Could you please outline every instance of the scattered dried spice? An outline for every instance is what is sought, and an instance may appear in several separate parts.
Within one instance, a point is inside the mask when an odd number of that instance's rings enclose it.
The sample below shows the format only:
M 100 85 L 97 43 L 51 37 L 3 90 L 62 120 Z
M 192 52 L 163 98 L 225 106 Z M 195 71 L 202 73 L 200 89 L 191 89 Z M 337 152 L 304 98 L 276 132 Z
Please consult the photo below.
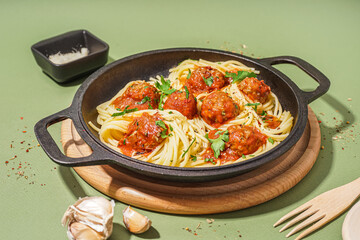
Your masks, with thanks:
M 322 133 L 322 140 L 326 141 L 329 137 L 333 143 L 334 149 L 351 151 L 354 146 L 353 144 L 357 144 L 356 140 L 357 140 L 359 133 L 358 129 L 357 122 L 353 123 L 354 116 L 353 116 L 351 111 L 347 110 L 346 112 L 335 110 L 336 114 L 330 116 L 323 113 L 319 113 L 318 120 L 325 124 L 320 125 Z M 331 146 L 329 151 L 332 155 L 333 153 L 332 148 Z M 319 158 L 326 158 L 321 153 Z M 352 99 L 348 97 L 348 101 L 352 101 Z M 322 119 L 321 120 L 322 116 L 327 117 Z M 358 156 L 354 155 L 354 159 Z M 346 113 L 350 115 L 348 117 Z M 348 107 L 351 108 L 351 105 Z
M 9 166 L 8 170 L 7 171 L 7 175 L 8 177 L 12 176 L 16 176 L 17 180 L 21 178 L 25 179 L 26 180 L 30 180 L 30 178 L 35 176 L 35 174 L 30 170 L 32 170 L 31 165 L 28 161 L 23 162 L 20 160 L 24 157 L 20 152 L 16 152 L 16 155 L 5 161 L 5 166 Z M 12 140 L 9 145 L 10 149 L 9 152 L 13 151 L 18 150 L 22 151 L 23 149 L 25 153 L 29 153 L 31 148 L 32 149 L 36 147 L 40 147 L 40 144 L 35 140 L 23 139 L 25 140 L 18 141 Z M 27 133 L 27 126 L 24 126 L 23 129 L 17 129 L 18 132 L 23 133 Z M 29 184 L 35 184 L 35 181 L 30 181 Z M 24 120 L 24 117 L 20 117 L 20 120 Z M 28 139 L 28 137 L 33 137 L 30 135 L 26 135 Z M 29 143 L 33 141 L 33 144 Z M 45 184 L 42 185 L 45 186 Z M 23 146 L 21 147 L 18 146 Z

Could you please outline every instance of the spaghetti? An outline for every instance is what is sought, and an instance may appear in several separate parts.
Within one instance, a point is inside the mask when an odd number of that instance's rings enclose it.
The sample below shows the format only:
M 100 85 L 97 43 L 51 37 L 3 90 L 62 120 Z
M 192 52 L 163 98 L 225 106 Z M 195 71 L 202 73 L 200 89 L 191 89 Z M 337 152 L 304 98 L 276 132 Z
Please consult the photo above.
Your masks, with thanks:
M 182 61 L 178 66 L 169 70 L 170 74 L 166 79 L 162 76 L 157 76 L 148 82 L 141 80 L 130 82 L 111 99 L 97 107 L 98 115 L 97 120 L 98 128 L 94 123 L 89 123 L 99 134 L 100 140 L 111 148 L 124 154 L 143 161 L 169 166 L 184 167 L 200 167 L 217 166 L 235 163 L 257 156 L 273 148 L 286 138 L 289 134 L 293 124 L 293 118 L 289 111 L 284 111 L 277 97 L 263 81 L 259 81 L 256 77 L 259 72 L 237 61 L 212 62 L 204 60 L 189 60 Z

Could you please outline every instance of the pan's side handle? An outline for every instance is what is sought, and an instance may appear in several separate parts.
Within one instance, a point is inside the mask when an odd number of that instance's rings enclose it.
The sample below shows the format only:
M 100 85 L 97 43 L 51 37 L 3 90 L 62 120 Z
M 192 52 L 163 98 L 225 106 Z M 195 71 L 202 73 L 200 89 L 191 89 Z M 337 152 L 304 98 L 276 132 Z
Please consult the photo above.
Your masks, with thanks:
M 260 63 L 261 62 L 266 65 L 272 66 L 273 65 L 286 63 L 287 64 L 291 64 L 295 65 L 301 69 L 316 81 L 320 84 L 319 85 L 314 91 L 309 92 L 303 91 L 301 90 L 302 94 L 307 101 L 309 103 L 310 103 L 321 96 L 327 92 L 330 86 L 330 82 L 328 78 L 316 68 L 314 66 L 307 62 L 299 58 L 291 56 L 276 56 L 278 57 L 273 57 L 260 59 Z
M 75 115 L 75 114 L 70 107 L 59 112 L 42 119 L 35 124 L 34 129 L 35 134 L 39 143 L 47 155 L 55 162 L 59 164 L 71 167 L 80 166 L 101 164 L 106 158 L 106 152 L 102 148 L 98 147 L 90 137 L 86 137 L 86 139 L 82 136 L 85 142 L 91 147 L 93 151 L 91 155 L 85 157 L 77 158 L 72 158 L 65 155 L 61 152 L 56 143 L 52 137 L 47 129 L 50 126 L 54 124 L 69 118 L 73 120 Z

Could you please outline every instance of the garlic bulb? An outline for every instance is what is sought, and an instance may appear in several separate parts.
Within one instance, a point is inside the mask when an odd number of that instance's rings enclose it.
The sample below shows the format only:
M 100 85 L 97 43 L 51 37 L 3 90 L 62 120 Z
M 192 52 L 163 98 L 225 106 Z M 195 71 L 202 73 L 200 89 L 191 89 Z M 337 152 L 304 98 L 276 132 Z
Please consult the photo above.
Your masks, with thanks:
M 142 233 L 146 231 L 151 227 L 151 223 L 152 223 L 147 217 L 139 213 L 134 210 L 129 206 L 123 211 L 123 220 L 126 227 L 129 231 L 133 233 L 138 234 Z
M 113 200 L 109 201 L 102 197 L 84 197 L 86 198 L 81 198 L 73 205 L 69 206 L 62 219 L 62 225 L 64 226 L 68 223 L 68 232 L 67 232 L 69 240 L 80 240 L 84 239 L 89 240 L 105 240 L 111 235 L 113 227 L 113 220 L 114 208 L 115 204 Z

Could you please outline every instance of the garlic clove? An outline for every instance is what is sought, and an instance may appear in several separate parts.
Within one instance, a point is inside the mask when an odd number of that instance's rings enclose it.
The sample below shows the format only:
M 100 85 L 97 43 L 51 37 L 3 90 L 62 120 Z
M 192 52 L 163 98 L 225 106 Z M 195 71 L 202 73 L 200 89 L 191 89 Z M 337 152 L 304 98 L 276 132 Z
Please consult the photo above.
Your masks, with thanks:
M 62 224 L 64 227 L 67 223 L 69 228 L 75 222 L 82 223 L 104 237 L 100 239 L 107 239 L 111 235 L 113 228 L 113 220 L 114 208 L 115 204 L 113 200 L 110 201 L 102 197 L 84 197 L 86 198 L 81 198 L 73 205 L 69 206 L 62 219 Z M 73 238 L 68 237 L 72 240 Z
M 74 240 L 101 240 L 105 239 L 103 236 L 88 226 L 79 222 L 74 222 L 70 224 L 68 228 L 68 238 Z
M 134 210 L 129 206 L 123 211 L 123 220 L 126 227 L 130 232 L 137 234 L 143 233 L 148 230 L 151 226 L 152 222 L 145 216 L 139 213 Z

